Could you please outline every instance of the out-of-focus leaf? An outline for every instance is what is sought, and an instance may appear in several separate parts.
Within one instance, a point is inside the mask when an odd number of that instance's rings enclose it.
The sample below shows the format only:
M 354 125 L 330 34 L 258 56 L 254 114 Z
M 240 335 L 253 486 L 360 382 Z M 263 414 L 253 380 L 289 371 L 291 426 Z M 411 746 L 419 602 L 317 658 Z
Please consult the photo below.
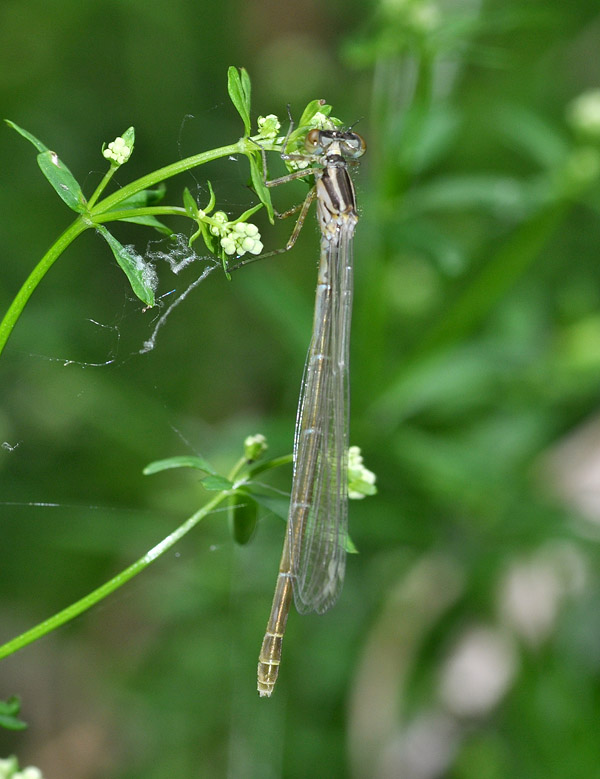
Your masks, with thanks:
M 144 475 L 150 475 L 164 470 L 185 467 L 197 469 L 213 475 L 217 473 L 211 464 L 201 456 L 196 456 L 187 455 L 168 458 L 153 462 L 146 466 L 143 471 Z
M 231 489 L 233 487 L 233 483 L 229 480 L 219 475 L 210 475 L 201 480 L 202 486 L 209 491 L 223 491 Z
M 458 112 L 446 107 L 433 110 L 431 115 L 425 123 L 419 136 L 417 144 L 414 149 L 411 167 L 415 173 L 423 173 L 446 155 L 450 146 L 455 140 L 460 128 L 460 120 Z M 402 145 L 402 133 L 397 140 Z
M 515 148 L 519 149 L 529 158 L 545 169 L 552 169 L 562 165 L 569 151 L 569 143 L 561 133 L 542 118 L 539 113 L 535 113 L 521 106 L 506 105 L 500 109 L 496 122 L 496 126 Z
M 359 554 L 358 550 L 349 535 L 346 535 L 345 549 L 348 554 Z
M 444 223 L 433 218 L 415 217 L 398 223 L 394 228 L 393 234 L 396 245 L 401 248 L 399 252 L 399 257 L 416 252 L 420 255 L 426 255 L 445 276 L 456 277 L 465 271 L 469 266 L 469 258 L 465 242 L 445 228 Z
M 497 216 L 510 217 L 522 217 L 544 195 L 536 188 L 529 188 L 526 182 L 512 177 L 480 174 L 476 175 L 452 176 L 435 180 L 429 184 L 418 187 L 406 197 L 406 216 L 412 217 L 421 213 L 436 210 L 460 211 L 466 209 L 493 210 Z
M 261 316 L 273 323 L 274 331 L 280 333 L 280 338 L 292 348 L 298 348 L 301 353 L 306 347 L 307 335 L 306 328 L 311 316 L 312 305 L 307 298 L 290 279 L 289 274 L 273 272 L 267 276 L 265 275 L 258 280 L 255 275 L 246 274 L 243 287 L 239 285 L 240 293 L 245 295 L 250 301 L 255 300 L 260 294 L 261 304 Z M 298 369 L 298 382 L 301 377 L 301 364 Z M 289 316 L 292 311 L 294 316 Z
M 258 505 L 253 499 L 247 496 L 242 496 L 235 494 L 230 500 L 229 515 L 234 539 L 238 544 L 243 545 L 247 544 L 254 532 L 257 523 L 258 515 Z
M 5 701 L 0 701 L 0 727 L 15 731 L 27 729 L 28 725 L 17 717 L 20 711 L 20 699 L 16 696 L 12 696 Z
M 463 411 L 478 405 L 497 391 L 499 380 L 515 370 L 515 361 L 511 358 L 509 349 L 503 349 L 501 345 L 487 343 L 479 345 L 465 345 L 426 357 L 403 369 L 398 379 L 379 397 L 373 410 L 378 417 L 387 419 L 393 424 L 432 408 L 451 408 L 456 415 L 459 408 Z

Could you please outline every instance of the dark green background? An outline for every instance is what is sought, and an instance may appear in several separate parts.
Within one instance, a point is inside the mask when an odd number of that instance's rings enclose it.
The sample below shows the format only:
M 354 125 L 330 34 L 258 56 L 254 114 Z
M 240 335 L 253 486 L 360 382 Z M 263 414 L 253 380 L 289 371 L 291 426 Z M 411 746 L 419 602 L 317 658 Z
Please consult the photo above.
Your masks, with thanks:
M 1 734 L 1 752 L 39 766 L 47 779 L 205 777 L 401 777 L 402 744 L 426 715 L 441 715 L 440 682 L 447 659 L 474 626 L 502 632 L 513 648 L 514 674 L 494 705 L 467 723 L 448 715 L 461 734 L 440 775 L 469 778 L 594 776 L 600 763 L 598 732 L 600 637 L 597 525 L 557 498 L 549 462 L 568 433 L 593 419 L 600 401 L 600 301 L 598 177 L 569 188 L 565 172 L 584 144 L 568 128 L 564 114 L 571 99 L 600 83 L 600 19 L 596 0 L 540 0 L 440 6 L 443 35 L 421 37 L 407 30 L 401 5 L 352 2 L 9 2 L 0 5 L 0 103 L 3 113 L 57 151 L 89 194 L 106 169 L 99 148 L 134 124 L 136 153 L 115 179 L 122 184 L 179 158 L 235 141 L 243 129 L 225 89 L 228 65 L 246 66 L 253 81 L 253 114 L 300 112 L 308 100 L 323 97 L 367 138 L 369 151 L 355 177 L 361 213 L 357 234 L 352 360 L 352 438 L 378 476 L 379 496 L 350 506 L 351 535 L 361 554 L 349 559 L 343 598 L 326 617 L 291 615 L 280 680 L 272 700 L 259 700 L 254 688 L 257 657 L 275 582 L 284 525 L 265 515 L 248 547 L 234 548 L 225 514 L 214 514 L 144 573 L 98 607 L 0 664 L 0 695 L 21 694 L 28 732 Z M 66 251 L 33 295 L 0 361 L 0 439 L 17 448 L 0 450 L 0 638 L 6 641 L 81 597 L 121 570 L 174 529 L 207 498 L 193 472 L 174 471 L 145 478 L 140 471 L 151 460 L 199 451 L 225 473 L 238 458 L 245 435 L 264 432 L 274 457 L 291 450 L 297 398 L 311 323 L 318 238 L 311 218 L 293 253 L 240 270 L 231 283 L 215 272 L 172 314 L 150 354 L 139 355 L 156 315 L 142 311 L 103 241 L 89 231 Z M 38 259 L 72 218 L 38 171 L 32 147 L 6 127 L 0 130 L 0 303 L 4 311 Z M 535 648 L 504 624 L 497 605 L 505 575 L 512 565 L 548 560 L 552 576 L 557 558 L 569 560 L 571 589 Z M 178 204 L 185 185 L 205 203 L 209 177 L 222 207 L 234 216 L 253 203 L 244 161 L 223 160 L 168 182 L 167 202 Z M 193 266 L 177 277 L 161 264 L 159 294 L 184 290 L 200 271 Z M 158 236 L 140 227 L 116 225 L 115 236 L 144 252 Z M 292 225 L 271 226 L 258 215 L 266 248 L 284 245 Z M 432 69 L 435 87 L 410 100 L 415 75 Z M 300 183 L 274 196 L 281 210 L 303 197 Z M 446 742 L 425 729 L 422 755 L 437 755 Z M 274 474 L 272 483 L 289 490 L 290 470 Z M 469 13 L 470 24 L 456 24 L 456 12 Z M 577 454 L 587 467 L 593 447 Z

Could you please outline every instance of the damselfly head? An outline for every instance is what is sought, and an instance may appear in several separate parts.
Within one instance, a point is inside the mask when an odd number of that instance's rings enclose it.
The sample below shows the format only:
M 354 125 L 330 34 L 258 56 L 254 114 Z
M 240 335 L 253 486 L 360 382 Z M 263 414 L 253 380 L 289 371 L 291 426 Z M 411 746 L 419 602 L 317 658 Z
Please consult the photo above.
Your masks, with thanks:
M 335 151 L 344 157 L 355 159 L 363 155 L 366 150 L 366 142 L 358 133 L 335 130 L 325 130 L 311 129 L 306 137 L 305 144 L 307 152 L 313 155 L 327 155 L 331 146 L 336 145 L 340 149 Z

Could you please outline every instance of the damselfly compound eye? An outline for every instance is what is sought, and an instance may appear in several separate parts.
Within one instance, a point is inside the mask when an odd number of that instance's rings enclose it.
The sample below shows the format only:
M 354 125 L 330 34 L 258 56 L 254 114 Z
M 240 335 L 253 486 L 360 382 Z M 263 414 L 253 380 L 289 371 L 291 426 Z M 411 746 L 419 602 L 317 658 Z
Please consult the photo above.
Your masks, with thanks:
M 307 135 L 305 141 L 305 146 L 307 151 L 311 153 L 316 153 L 320 146 L 320 138 L 321 132 L 317 129 L 311 129 Z
M 357 159 L 365 153 L 367 147 L 366 142 L 362 136 L 357 133 L 349 133 L 345 135 L 344 144 L 347 150 L 347 155 Z

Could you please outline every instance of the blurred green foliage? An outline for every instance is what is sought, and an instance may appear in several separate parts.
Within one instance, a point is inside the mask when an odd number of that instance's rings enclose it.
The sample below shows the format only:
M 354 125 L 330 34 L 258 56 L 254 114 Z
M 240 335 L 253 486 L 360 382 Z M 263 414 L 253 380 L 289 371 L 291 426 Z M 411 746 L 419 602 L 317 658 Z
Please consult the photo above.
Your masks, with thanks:
M 600 583 L 598 579 L 600 322 L 599 148 L 591 107 L 583 122 L 577 97 L 600 86 L 600 18 L 596 0 L 489 0 L 483 3 L 401 0 L 291 4 L 77 3 L 7 2 L 0 8 L 0 93 L 3 114 L 45 140 L 90 192 L 103 174 L 100 146 L 133 124 L 137 145 L 122 183 L 181 157 L 237 140 L 243 130 L 225 91 L 227 66 L 244 65 L 251 75 L 255 113 L 301 111 L 307 100 L 324 97 L 369 143 L 356 179 L 361 215 L 356 238 L 356 284 L 352 347 L 352 439 L 378 477 L 379 496 L 351 505 L 351 535 L 360 552 L 349 560 L 343 597 L 327 616 L 291 617 L 278 687 L 272 700 L 259 700 L 254 687 L 257 656 L 274 584 L 284 525 L 265 513 L 250 544 L 235 548 L 224 512 L 207 519 L 175 549 L 103 605 L 0 664 L 3 691 L 20 695 L 28 731 L 1 734 L 1 752 L 40 767 L 48 779 L 223 776 L 244 777 L 579 777 L 587 779 L 599 770 Z M 202 452 L 221 473 L 229 471 L 247 434 L 265 433 L 273 456 L 290 452 L 316 274 L 317 232 L 308 228 L 291 254 L 247 267 L 229 282 L 213 273 L 172 314 L 151 352 L 138 354 L 153 327 L 154 310 L 142 312 L 103 241 L 90 234 L 73 244 L 33 296 L 0 362 L 1 561 L 1 638 L 7 640 L 92 590 L 167 535 L 207 497 L 191 471 L 171 471 L 146 479 L 141 470 L 151 459 Z M 69 220 L 21 139 L 7 129 L 0 133 L 1 223 L 0 303 L 4 311 L 31 268 Z M 209 200 L 205 174 L 232 214 L 254 205 L 245 167 L 231 160 L 169 182 L 169 193 L 187 186 L 200 203 Z M 174 277 L 166 264 L 158 268 L 161 295 L 192 283 L 193 267 Z M 118 239 L 144 252 L 150 239 L 143 227 L 120 225 Z M 290 225 L 260 228 L 268 249 L 284 245 Z M 279 211 L 303 198 L 301 183 L 276 196 Z M 274 485 L 290 489 L 283 470 Z

